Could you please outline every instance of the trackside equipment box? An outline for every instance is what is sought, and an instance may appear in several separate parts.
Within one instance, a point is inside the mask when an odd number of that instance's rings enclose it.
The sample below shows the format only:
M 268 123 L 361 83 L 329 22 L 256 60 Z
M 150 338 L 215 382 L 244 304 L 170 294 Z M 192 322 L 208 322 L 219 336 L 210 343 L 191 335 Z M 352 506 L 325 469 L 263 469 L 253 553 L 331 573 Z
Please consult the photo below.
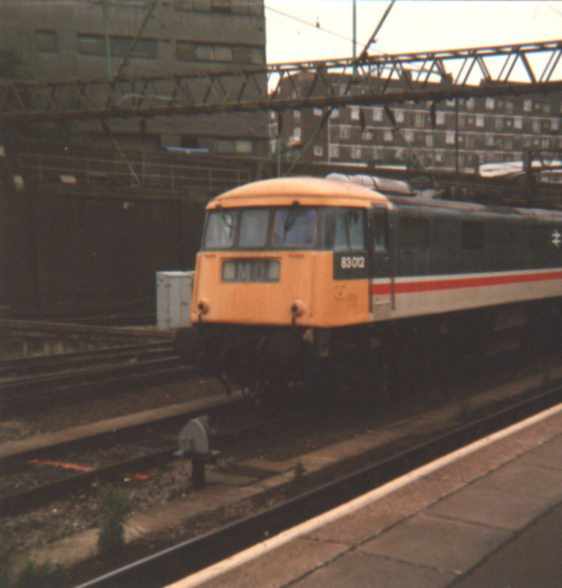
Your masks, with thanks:
M 163 271 L 156 273 L 157 315 L 157 327 L 162 330 L 173 329 L 190 326 L 189 312 L 195 271 Z

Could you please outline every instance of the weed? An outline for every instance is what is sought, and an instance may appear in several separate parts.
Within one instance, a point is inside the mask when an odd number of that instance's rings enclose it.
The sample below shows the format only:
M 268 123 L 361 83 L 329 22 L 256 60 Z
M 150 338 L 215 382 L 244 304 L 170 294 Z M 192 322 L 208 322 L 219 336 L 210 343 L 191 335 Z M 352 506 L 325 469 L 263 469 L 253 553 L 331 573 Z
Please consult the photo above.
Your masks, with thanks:
M 98 539 L 98 548 L 101 555 L 106 557 L 110 557 L 123 548 L 125 544 L 124 524 L 131 511 L 131 504 L 128 496 L 124 491 L 110 487 L 106 487 L 101 490 L 100 495 L 101 504 L 100 523 L 100 531 Z

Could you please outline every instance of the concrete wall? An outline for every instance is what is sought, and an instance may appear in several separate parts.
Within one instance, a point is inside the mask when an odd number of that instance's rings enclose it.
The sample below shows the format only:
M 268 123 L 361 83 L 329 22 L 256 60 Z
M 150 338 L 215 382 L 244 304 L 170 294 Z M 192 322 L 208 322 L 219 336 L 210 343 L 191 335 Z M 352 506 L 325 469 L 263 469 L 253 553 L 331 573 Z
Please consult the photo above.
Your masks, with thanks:
M 132 39 L 137 37 L 150 8 L 151 0 L 119 4 L 119 0 L 112 0 L 104 13 L 103 2 L 95 3 L 75 0 L 63 3 L 37 2 L 0 2 L 0 52 L 15 52 L 21 59 L 20 76 L 41 80 L 108 79 L 108 73 L 116 74 Z M 265 61 L 265 24 L 262 0 L 251 2 L 196 0 L 170 0 L 158 3 L 139 37 L 136 56 L 132 56 L 125 71 L 127 77 L 169 74 L 184 74 L 199 71 L 238 69 Z M 163 118 L 147 121 L 143 132 L 156 138 L 158 145 L 162 144 L 210 147 L 214 151 L 216 142 L 222 139 L 246 139 L 252 141 L 254 154 L 265 153 L 267 149 L 267 128 L 265 114 L 259 113 L 250 115 L 235 113 L 219 117 Z M 138 121 L 111 121 L 112 132 L 119 134 L 138 134 Z M 106 32 L 114 44 L 110 58 L 106 54 L 105 38 Z M 157 87 L 158 99 L 166 100 L 166 87 Z M 92 128 L 82 124 L 78 130 Z
M 8 205 L 8 197 L 6 188 L 4 184 L 0 181 L 0 307 L 9 305 L 8 282 L 8 264 L 9 248 L 7 235 L 9 226 Z M 2 312 L 0 312 L 1 317 Z

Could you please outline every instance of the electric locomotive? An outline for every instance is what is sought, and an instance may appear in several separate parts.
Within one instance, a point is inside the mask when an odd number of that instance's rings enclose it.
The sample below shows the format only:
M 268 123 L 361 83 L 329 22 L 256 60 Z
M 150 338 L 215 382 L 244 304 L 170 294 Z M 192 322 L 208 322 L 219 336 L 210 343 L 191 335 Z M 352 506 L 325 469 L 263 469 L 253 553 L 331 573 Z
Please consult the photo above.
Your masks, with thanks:
M 376 365 L 376 359 L 414 342 L 426 346 L 451 333 L 474 344 L 499 322 L 525 320 L 533 313 L 544 317 L 541 327 L 556 324 L 562 297 L 562 212 L 449 201 L 413 193 L 405 182 L 365 176 L 350 177 L 333 174 L 324 179 L 299 177 L 258 181 L 228 191 L 208 203 L 201 250 L 198 254 L 190 317 L 194 327 L 177 331 L 176 348 L 185 360 L 239 385 L 254 389 L 304 379 L 308 371 L 323 370 L 334 362 Z

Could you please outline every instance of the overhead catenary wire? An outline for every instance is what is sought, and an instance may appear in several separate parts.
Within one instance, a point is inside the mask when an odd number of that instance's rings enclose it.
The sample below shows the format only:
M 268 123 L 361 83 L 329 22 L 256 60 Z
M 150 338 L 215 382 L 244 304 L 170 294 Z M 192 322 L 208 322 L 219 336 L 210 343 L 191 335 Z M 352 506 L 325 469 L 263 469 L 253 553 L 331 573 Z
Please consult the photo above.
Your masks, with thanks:
M 320 25 L 319 20 L 315 23 L 304 19 L 295 15 L 288 13 L 272 7 L 264 3 L 265 9 L 271 12 L 275 13 L 316 30 L 333 36 L 352 43 L 352 39 L 336 32 L 325 28 Z

